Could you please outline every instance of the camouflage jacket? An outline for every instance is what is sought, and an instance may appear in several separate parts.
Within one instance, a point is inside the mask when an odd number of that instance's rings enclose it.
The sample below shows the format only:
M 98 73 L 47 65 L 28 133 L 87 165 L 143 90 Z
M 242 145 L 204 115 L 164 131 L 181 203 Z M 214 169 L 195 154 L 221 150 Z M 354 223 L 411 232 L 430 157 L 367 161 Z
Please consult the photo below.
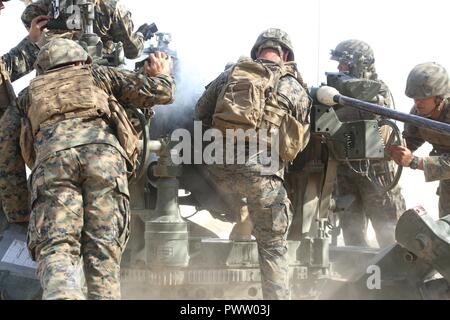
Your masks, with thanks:
M 0 58 L 0 116 L 2 120 L 0 123 L 0 197 L 2 209 L 10 223 L 28 221 L 29 217 L 28 204 L 28 191 L 26 182 L 25 165 L 20 153 L 19 143 L 20 125 L 20 115 L 17 109 L 14 91 L 11 82 L 16 80 L 33 70 L 33 65 L 38 54 L 39 48 L 35 45 L 26 37 L 14 48 Z
M 31 42 L 27 36 L 15 47 L 7 53 L 3 55 L 1 59 L 9 74 L 12 83 L 13 82 L 27 74 L 33 70 L 33 65 L 39 52 L 39 48 L 35 44 Z
M 432 156 L 423 158 L 424 168 L 425 180 L 428 182 L 438 180 L 443 180 L 450 179 L 450 154 L 444 154 L 440 156 Z
M 1 117 L 9 104 L 15 103 L 15 94 L 11 83 L 33 70 L 33 65 L 40 49 L 35 45 L 26 37 L 14 48 L 0 58 L 0 117 Z
M 426 142 L 427 142 L 433 145 L 433 149 L 430 155 L 437 156 L 447 153 L 450 153 L 450 142 L 447 135 L 442 135 L 435 131 L 428 129 L 424 128 L 420 128 L 410 124 L 405 124 L 404 129 L 403 136 L 406 140 L 407 146 L 411 151 L 415 151 Z M 448 98 L 444 105 L 443 109 L 440 116 L 436 121 L 438 121 L 450 124 L 450 98 Z M 416 115 L 418 114 L 414 106 L 409 113 Z
M 131 105 L 142 108 L 148 108 L 158 104 L 167 104 L 172 103 L 175 89 L 175 84 L 172 78 L 168 76 L 162 75 L 151 77 L 146 76 L 125 70 L 109 67 L 93 65 L 92 70 L 95 84 L 109 95 L 113 95 L 124 107 Z M 40 162 L 55 152 L 69 148 L 91 143 L 98 143 L 109 144 L 117 148 L 127 158 L 116 137 L 114 132 L 107 122 L 100 118 L 90 121 L 80 118 L 74 118 L 61 121 L 41 128 L 34 139 L 34 147 L 36 154 L 36 161 L 35 166 Z M 28 91 L 23 91 L 18 98 L 18 105 L 21 112 L 26 114 L 31 102 Z
M 108 41 L 117 42 L 122 42 L 126 58 L 133 59 L 138 57 L 143 53 L 144 42 L 143 37 L 139 34 L 133 32 L 134 26 L 131 17 L 131 13 L 125 9 L 119 0 L 97 0 L 95 6 L 95 12 L 94 31 L 101 39 L 105 45 Z M 51 5 L 51 0 L 38 0 L 27 6 L 22 15 L 22 21 L 27 28 L 30 27 L 32 19 L 40 15 L 48 15 Z
M 430 181 L 450 179 L 450 143 L 447 135 L 444 135 L 432 130 L 417 127 L 413 125 L 406 123 L 404 129 L 403 136 L 406 140 L 407 146 L 411 151 L 415 151 L 426 142 L 429 142 L 433 147 L 429 157 L 424 157 L 424 172 L 426 182 Z M 441 114 L 437 120 L 441 122 L 450 123 L 450 98 L 445 103 Z M 415 106 L 411 109 L 410 113 L 416 115 L 418 114 Z
M 283 94 L 283 96 L 287 97 L 290 101 L 279 98 L 279 103 L 281 107 L 289 111 L 293 114 L 297 116 L 297 120 L 306 126 L 309 124 L 309 111 L 311 103 L 307 92 L 294 77 L 288 75 L 281 78 L 278 87 L 278 92 Z M 205 91 L 198 101 L 195 110 L 195 119 L 203 122 L 203 126 L 207 127 L 211 127 L 212 123 L 212 118 L 214 114 L 217 100 L 222 89 L 228 78 L 231 68 L 229 68 L 219 75 L 216 79 L 206 86 L 206 90 Z

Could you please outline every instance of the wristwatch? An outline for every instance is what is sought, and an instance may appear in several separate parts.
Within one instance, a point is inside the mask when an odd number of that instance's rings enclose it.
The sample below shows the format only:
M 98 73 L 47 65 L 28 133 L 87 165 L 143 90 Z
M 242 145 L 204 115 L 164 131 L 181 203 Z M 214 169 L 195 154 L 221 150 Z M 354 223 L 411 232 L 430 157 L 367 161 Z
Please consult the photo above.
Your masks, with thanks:
M 409 167 L 414 170 L 418 169 L 419 163 L 419 157 L 415 156 L 413 156 L 413 158 L 411 162 L 410 163 Z

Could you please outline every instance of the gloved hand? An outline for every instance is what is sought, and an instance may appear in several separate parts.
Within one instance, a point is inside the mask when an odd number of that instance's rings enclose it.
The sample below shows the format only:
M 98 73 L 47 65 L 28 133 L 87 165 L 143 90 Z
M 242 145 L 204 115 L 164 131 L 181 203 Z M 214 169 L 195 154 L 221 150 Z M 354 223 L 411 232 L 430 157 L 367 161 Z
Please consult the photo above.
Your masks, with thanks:
M 141 33 L 143 36 L 144 40 L 148 40 L 151 39 L 158 30 L 158 29 L 155 23 L 150 24 L 145 23 L 138 28 L 137 33 Z

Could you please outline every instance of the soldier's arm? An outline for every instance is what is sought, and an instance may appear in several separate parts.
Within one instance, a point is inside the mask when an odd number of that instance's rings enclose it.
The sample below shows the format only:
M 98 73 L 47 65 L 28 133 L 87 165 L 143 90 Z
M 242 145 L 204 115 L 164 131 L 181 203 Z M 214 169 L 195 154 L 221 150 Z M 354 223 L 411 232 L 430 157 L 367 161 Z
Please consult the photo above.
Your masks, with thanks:
M 111 29 L 110 28 L 109 34 L 114 42 L 122 41 L 125 55 L 128 59 L 133 59 L 138 57 L 142 54 L 144 46 L 144 40 L 142 35 L 133 32 L 134 27 L 133 22 L 131 18 L 131 13 L 127 10 L 119 3 L 118 3 L 113 13 Z
M 49 13 L 49 9 L 51 5 L 51 0 L 37 0 L 27 6 L 23 12 L 21 16 L 21 19 L 27 30 L 31 27 L 31 23 L 34 18 L 42 15 L 46 15 Z
M 36 59 L 39 49 L 34 43 L 30 41 L 29 37 L 27 35 L 18 45 L 2 56 L 2 59 L 10 76 L 11 81 L 14 81 L 31 72 L 34 68 L 34 63 Z
M 433 156 L 425 157 L 421 158 L 423 164 L 423 168 L 425 176 L 425 180 L 428 182 L 437 180 L 441 180 L 450 179 L 450 154 L 444 154 L 440 156 Z
M 147 108 L 161 104 L 169 104 L 174 100 L 175 83 L 172 77 L 164 74 L 160 74 L 156 76 L 152 77 L 142 74 L 116 68 L 101 66 L 93 66 L 93 76 L 97 85 L 108 93 L 114 95 L 119 102 L 124 106 L 129 105 L 133 105 L 140 108 Z
M 27 112 L 30 104 L 29 94 L 29 87 L 26 87 L 19 93 L 17 99 L 16 108 L 18 111 L 20 115 L 26 115 Z
M 216 103 L 219 95 L 222 88 L 226 82 L 228 77 L 229 71 L 222 73 L 213 81 L 205 87 L 205 91 L 199 99 L 196 105 L 195 110 L 195 119 L 203 122 L 204 126 L 210 127 L 212 124 L 212 117 L 215 111 Z
M 309 141 L 310 137 L 309 131 L 310 119 L 309 120 L 312 101 L 307 92 L 294 77 L 290 76 L 286 76 L 281 79 L 278 86 L 278 101 L 280 106 L 285 109 L 290 111 L 291 114 L 303 125 L 304 133 L 303 142 L 303 146 L 306 146 Z
M 291 76 L 286 76 L 281 79 L 278 88 L 278 101 L 281 107 L 288 111 L 300 122 L 305 125 L 309 124 L 309 116 L 311 105 L 311 101 L 306 91 L 300 84 L 296 79 Z
M 29 217 L 29 198 L 27 184 L 27 178 L 24 160 L 22 159 L 19 143 L 22 114 L 19 110 L 16 105 L 9 105 L 0 122 L 0 195 L 3 210 L 9 222 L 11 223 L 28 221 Z M 20 93 L 19 98 L 23 95 Z

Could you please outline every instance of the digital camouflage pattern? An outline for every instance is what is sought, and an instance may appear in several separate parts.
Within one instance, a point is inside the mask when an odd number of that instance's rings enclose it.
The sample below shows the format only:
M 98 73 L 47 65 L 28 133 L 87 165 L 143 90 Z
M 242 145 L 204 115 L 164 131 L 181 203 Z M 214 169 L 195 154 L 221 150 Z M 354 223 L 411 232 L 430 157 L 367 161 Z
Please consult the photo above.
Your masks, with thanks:
M 26 182 L 26 174 L 24 161 L 21 155 L 19 145 L 21 116 L 25 111 L 23 106 L 19 112 L 16 106 L 10 105 L 0 124 L 0 194 L 4 211 L 9 222 L 23 222 L 29 219 L 29 194 Z M 171 99 L 175 87 L 172 78 L 163 75 L 153 78 L 148 78 L 142 75 L 137 75 L 128 71 L 105 67 L 93 66 L 93 75 L 96 82 L 99 87 L 120 98 L 120 102 L 125 105 L 133 100 L 135 105 L 150 106 L 157 104 L 164 104 Z M 60 128 L 65 131 L 59 140 L 63 145 L 52 144 L 52 148 L 56 149 L 63 148 L 68 143 L 79 144 L 85 141 L 85 135 L 74 134 L 70 135 L 66 129 Z M 27 89 L 19 96 L 22 106 L 26 105 L 28 98 Z M 93 134 L 101 136 L 105 135 L 104 131 Z M 92 137 L 87 133 L 88 140 Z M 94 127 L 89 128 L 94 131 Z
M 106 144 L 98 144 L 85 145 L 56 152 L 36 168 L 32 177 L 32 213 L 29 226 L 28 245 L 33 259 L 38 262 L 38 273 L 43 289 L 43 299 L 49 300 L 62 299 L 84 299 L 81 289 L 78 268 L 81 256 L 83 257 L 85 278 L 88 289 L 88 299 L 120 299 L 120 268 L 121 254 L 125 247 L 129 234 L 129 196 L 125 161 L 117 149 Z
M 146 108 L 159 104 L 171 104 L 175 86 L 172 78 L 164 75 L 160 75 L 152 78 L 139 74 L 125 70 L 109 67 L 92 65 L 92 75 L 97 86 L 109 95 L 114 95 L 122 106 L 133 105 Z M 118 147 L 121 152 L 124 152 L 108 125 L 103 121 L 95 121 L 87 122 L 80 119 L 69 119 L 58 123 L 53 126 L 43 127 L 35 138 L 35 148 L 37 159 L 44 159 L 53 152 L 67 148 L 73 147 L 87 143 L 106 143 Z M 30 96 L 29 95 L 22 97 L 19 101 L 19 107 L 25 112 L 28 108 Z
M 95 12 L 94 31 L 101 39 L 105 45 L 110 41 L 115 43 L 122 42 L 126 58 L 133 59 L 138 57 L 142 54 L 144 46 L 144 40 L 142 35 L 133 32 L 134 27 L 130 12 L 125 8 L 119 0 L 95 0 Z M 40 15 L 47 15 L 51 7 L 51 0 L 38 0 L 27 6 L 22 15 L 22 21 L 27 28 L 30 27 L 32 19 Z
M 65 64 L 72 62 L 90 62 L 91 60 L 88 54 L 80 45 L 73 41 L 68 39 L 60 38 L 56 38 L 42 47 L 38 55 L 37 61 L 35 65 L 38 70 L 38 73 L 42 73 L 57 66 Z M 60 49 L 60 48 L 64 48 L 64 51 Z
M 39 48 L 35 45 L 26 37 L 14 48 L 0 58 L 0 117 L 4 116 L 0 122 L 0 196 L 2 208 L 9 223 L 26 222 L 29 218 L 29 194 L 27 186 L 26 178 L 23 174 L 25 167 L 18 144 L 20 131 L 20 115 L 15 103 L 15 95 L 11 82 L 15 81 L 33 70 L 33 65 L 39 50 Z
M 434 62 L 430 62 L 417 65 L 413 68 L 408 76 L 405 93 L 407 97 L 421 99 L 436 96 L 441 96 L 449 93 L 449 80 L 447 70 L 442 66 Z
M 0 193 L 2 208 L 9 223 L 13 223 L 28 222 L 30 213 L 29 206 L 29 192 L 27 184 L 27 179 L 25 169 L 25 163 L 22 157 L 19 143 L 21 120 L 22 116 L 16 105 L 9 105 L 1 119 L 0 126 Z
M 283 184 L 284 172 L 284 164 L 280 159 L 280 167 L 273 170 L 271 174 L 262 174 L 262 169 L 269 169 L 261 163 L 260 155 L 249 155 L 249 149 L 246 150 L 247 161 L 245 165 L 211 165 L 207 167 L 212 179 L 223 193 L 225 199 L 231 199 L 230 204 L 237 216 L 240 212 L 242 206 L 246 203 L 253 226 L 253 234 L 257 241 L 264 299 L 289 299 L 290 295 L 288 280 L 287 232 L 292 220 L 292 207 Z M 307 127 L 309 123 L 309 114 L 310 102 L 307 92 L 296 79 L 289 75 L 282 78 L 278 85 L 278 93 L 288 98 L 289 101 L 279 98 L 279 105 L 294 114 L 299 121 Z M 218 97 L 227 80 L 230 69 L 228 69 L 211 82 L 206 88 L 196 105 L 196 119 L 201 120 L 205 128 L 210 128 Z M 235 150 L 235 164 L 237 160 L 237 150 Z
M 28 246 L 32 256 L 38 263 L 38 272 L 44 292 L 42 296 L 46 299 L 83 299 L 75 272 L 82 255 L 89 299 L 120 299 L 120 274 L 119 270 L 121 255 L 128 238 L 130 213 L 126 163 L 123 150 L 108 123 L 102 118 L 77 118 L 63 120 L 41 127 L 35 138 L 34 148 L 38 156 L 31 177 L 31 214 L 28 238 Z M 93 66 L 91 70 L 95 85 L 109 95 L 113 95 L 124 105 L 134 105 L 147 108 L 157 104 L 167 104 L 173 101 L 174 89 L 173 78 L 163 75 L 151 78 L 145 75 L 109 67 Z M 18 103 L 19 109 L 26 114 L 32 102 L 33 94 L 29 92 L 20 96 Z M 55 88 L 54 92 L 48 91 L 48 95 L 56 95 L 59 88 Z M 58 71 L 70 68 L 79 68 L 72 66 L 65 66 Z
M 413 152 L 415 151 L 426 142 L 430 143 L 433 147 L 430 156 L 443 156 L 437 161 L 441 164 L 437 167 L 432 164 L 432 168 L 437 168 L 441 165 L 445 171 L 445 166 L 447 154 L 450 154 L 450 140 L 447 135 L 438 133 L 438 132 L 424 128 L 420 128 L 406 123 L 404 127 L 403 136 L 409 149 Z M 436 172 L 431 172 L 425 165 L 425 176 L 427 181 L 440 180 L 439 186 L 436 194 L 439 196 L 439 216 L 442 217 L 450 213 L 450 181 L 448 178 L 438 179 L 434 178 L 436 173 L 439 177 L 441 168 Z M 434 120 L 450 124 L 450 98 L 444 98 L 440 106 L 442 110 L 439 118 Z M 419 115 L 415 107 L 413 107 L 410 113 L 415 115 Z M 424 166 L 427 162 L 429 165 L 437 162 L 431 160 L 424 160 Z M 431 178 L 426 176 L 431 173 Z M 446 94 L 450 93 L 448 90 Z
M 275 28 L 269 28 L 260 34 L 257 39 L 251 51 L 251 58 L 256 60 L 258 52 L 261 48 L 273 48 L 281 46 L 282 48 L 287 49 L 289 53 L 287 61 L 294 61 L 295 57 L 291 39 L 287 33 L 279 29 Z
M 15 47 L 5 54 L 0 59 L 0 118 L 9 104 L 13 102 L 15 98 L 14 92 L 11 83 L 27 74 L 33 70 L 33 65 L 40 49 L 26 37 Z
M 255 157 L 245 165 L 214 165 L 208 166 L 208 171 L 212 179 L 219 187 L 221 193 L 229 195 L 234 212 L 239 212 L 244 198 L 246 203 L 251 221 L 253 225 L 253 233 L 258 244 L 259 262 L 261 272 L 263 299 L 281 299 L 285 300 L 290 298 L 289 283 L 289 267 L 287 252 L 287 232 L 292 220 L 293 211 L 281 178 L 275 175 L 269 176 L 260 175 L 264 166 L 258 161 L 260 157 Z
M 423 157 L 424 168 L 425 180 L 428 182 L 438 180 L 443 180 L 450 179 L 450 154 L 444 154 L 440 156 Z

